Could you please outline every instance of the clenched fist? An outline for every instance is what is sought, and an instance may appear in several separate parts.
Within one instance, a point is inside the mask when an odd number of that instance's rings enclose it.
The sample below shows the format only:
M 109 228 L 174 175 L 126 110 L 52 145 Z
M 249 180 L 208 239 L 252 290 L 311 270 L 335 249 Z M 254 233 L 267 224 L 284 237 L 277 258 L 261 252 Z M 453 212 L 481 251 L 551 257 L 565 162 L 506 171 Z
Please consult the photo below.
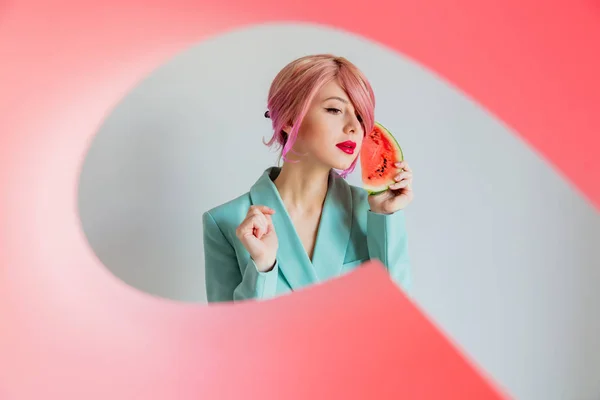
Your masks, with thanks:
M 278 248 L 278 241 L 271 216 L 276 212 L 269 207 L 258 205 L 252 205 L 249 209 L 245 219 L 241 223 L 236 230 L 236 235 L 250 255 L 256 265 L 258 270 L 262 272 L 267 272 L 273 268 L 276 260 L 276 256 Z

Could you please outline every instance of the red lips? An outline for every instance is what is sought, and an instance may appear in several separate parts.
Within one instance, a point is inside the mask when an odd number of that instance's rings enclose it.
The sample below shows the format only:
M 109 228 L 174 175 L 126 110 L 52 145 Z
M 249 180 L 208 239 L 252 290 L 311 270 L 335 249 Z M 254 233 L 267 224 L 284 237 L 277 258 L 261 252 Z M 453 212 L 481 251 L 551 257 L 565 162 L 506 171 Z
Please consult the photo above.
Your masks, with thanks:
M 336 146 L 346 153 L 349 154 L 353 154 L 356 148 L 356 143 L 352 141 L 346 141 L 344 142 L 338 143 Z

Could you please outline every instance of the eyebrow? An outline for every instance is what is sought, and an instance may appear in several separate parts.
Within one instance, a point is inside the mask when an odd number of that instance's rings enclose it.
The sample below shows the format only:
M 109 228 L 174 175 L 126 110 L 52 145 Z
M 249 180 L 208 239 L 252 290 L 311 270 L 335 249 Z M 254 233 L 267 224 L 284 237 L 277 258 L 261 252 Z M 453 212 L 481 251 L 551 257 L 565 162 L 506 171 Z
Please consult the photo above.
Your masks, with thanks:
M 340 97 L 336 96 L 332 96 L 332 97 L 327 98 L 324 100 L 323 100 L 324 102 L 332 99 L 338 100 L 344 103 L 348 104 L 348 101 Z

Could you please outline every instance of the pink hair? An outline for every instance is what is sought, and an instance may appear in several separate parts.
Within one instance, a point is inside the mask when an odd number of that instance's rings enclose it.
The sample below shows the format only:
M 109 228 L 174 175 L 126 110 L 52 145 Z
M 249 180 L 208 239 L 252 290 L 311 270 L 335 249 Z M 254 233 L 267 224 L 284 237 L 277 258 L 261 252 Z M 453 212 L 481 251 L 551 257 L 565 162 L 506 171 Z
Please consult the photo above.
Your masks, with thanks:
M 374 128 L 374 118 L 375 98 L 371 85 L 361 71 L 353 64 L 344 58 L 328 54 L 318 54 L 299 58 L 286 65 L 275 77 L 270 88 L 268 98 L 268 114 L 271 119 L 274 132 L 273 136 L 266 145 L 271 146 L 276 142 L 282 149 L 282 158 L 287 161 L 286 155 L 291 150 L 296 139 L 302 121 L 316 93 L 326 84 L 333 80 L 337 79 L 342 88 L 348 95 L 362 121 L 363 128 L 367 134 Z M 347 170 L 342 171 L 340 175 L 344 178 L 355 169 L 358 157 Z M 287 134 L 283 131 L 283 127 L 289 124 L 293 126 L 292 130 Z

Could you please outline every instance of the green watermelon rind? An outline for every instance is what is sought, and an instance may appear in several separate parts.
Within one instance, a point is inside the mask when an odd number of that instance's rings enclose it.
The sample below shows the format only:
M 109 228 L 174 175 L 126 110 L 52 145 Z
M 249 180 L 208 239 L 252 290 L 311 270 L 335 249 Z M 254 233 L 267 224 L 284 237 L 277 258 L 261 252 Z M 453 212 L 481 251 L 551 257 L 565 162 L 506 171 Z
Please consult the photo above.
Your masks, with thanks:
M 399 154 L 399 161 L 403 161 L 404 157 L 403 150 L 394 136 L 384 125 L 378 122 L 375 122 L 375 125 L 382 129 L 384 133 L 386 138 L 391 138 L 392 140 L 391 142 L 397 150 Z M 385 188 L 379 188 L 381 187 L 374 188 L 364 183 L 363 184 L 364 188 L 369 196 L 375 196 L 384 193 L 389 190 L 389 186 Z

